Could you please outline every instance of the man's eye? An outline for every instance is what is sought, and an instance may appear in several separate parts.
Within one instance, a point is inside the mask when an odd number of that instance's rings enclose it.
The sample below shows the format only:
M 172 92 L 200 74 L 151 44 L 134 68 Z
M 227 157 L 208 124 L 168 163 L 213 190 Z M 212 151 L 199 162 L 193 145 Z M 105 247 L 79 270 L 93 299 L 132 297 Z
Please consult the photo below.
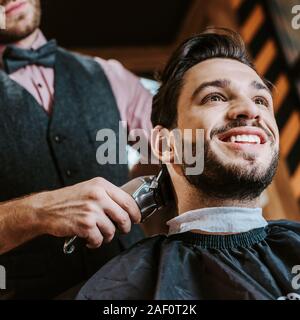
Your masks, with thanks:
M 202 103 L 212 102 L 225 101 L 226 101 L 226 99 L 223 95 L 219 94 L 214 94 L 216 93 L 212 94 L 211 94 L 205 97 L 202 101 Z
M 254 100 L 255 104 L 267 106 L 268 108 L 269 104 L 268 102 L 265 98 L 261 97 L 256 97 L 252 100 Z

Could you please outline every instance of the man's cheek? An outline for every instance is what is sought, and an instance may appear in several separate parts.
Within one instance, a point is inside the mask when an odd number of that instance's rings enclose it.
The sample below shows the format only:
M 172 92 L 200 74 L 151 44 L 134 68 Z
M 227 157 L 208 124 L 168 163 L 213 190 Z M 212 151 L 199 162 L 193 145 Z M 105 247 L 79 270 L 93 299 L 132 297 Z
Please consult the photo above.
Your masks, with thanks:
M 222 146 L 218 140 L 212 140 L 211 143 L 206 146 L 205 147 L 210 149 L 210 153 L 222 163 L 224 164 L 231 161 L 232 160 L 234 155 L 232 153 L 227 147 L 226 149 L 223 145 Z

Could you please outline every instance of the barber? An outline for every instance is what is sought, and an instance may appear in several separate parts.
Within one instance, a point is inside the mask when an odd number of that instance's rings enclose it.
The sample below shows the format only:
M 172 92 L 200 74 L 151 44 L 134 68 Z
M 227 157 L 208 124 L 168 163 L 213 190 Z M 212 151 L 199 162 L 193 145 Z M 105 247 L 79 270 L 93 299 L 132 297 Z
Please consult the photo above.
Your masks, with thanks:
M 0 103 L 0 264 L 6 268 L 7 290 L 11 298 L 51 298 L 88 278 L 112 257 L 143 237 L 143 233 L 136 224 L 140 221 L 140 212 L 134 200 L 118 187 L 128 180 L 128 165 L 99 165 L 96 160 L 96 151 L 99 145 L 95 137 L 99 129 L 106 128 L 118 133 L 119 121 L 127 121 L 129 129 L 140 128 L 150 130 L 151 95 L 141 84 L 138 78 L 125 69 L 116 61 L 90 58 L 69 52 L 57 46 L 54 40 L 47 42 L 39 28 L 41 13 L 40 0 L 0 0 L 6 11 L 6 29 L 0 31 Z M 76 235 L 85 240 L 77 242 L 75 253 L 66 256 L 62 250 L 65 237 Z

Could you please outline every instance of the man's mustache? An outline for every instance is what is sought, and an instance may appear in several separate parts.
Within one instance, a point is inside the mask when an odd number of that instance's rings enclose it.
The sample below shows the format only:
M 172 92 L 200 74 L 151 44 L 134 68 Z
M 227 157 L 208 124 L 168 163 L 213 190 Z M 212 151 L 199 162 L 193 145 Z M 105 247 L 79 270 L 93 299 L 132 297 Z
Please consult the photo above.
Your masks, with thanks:
M 17 1 L 18 0 L 0 0 L 0 5 L 5 6 L 7 6 L 9 3 Z
M 11 2 L 13 2 L 13 0 L 0 0 L 0 5 L 5 6 Z
M 246 119 L 245 119 L 240 118 L 233 120 L 224 126 L 217 128 L 213 129 L 211 132 L 210 138 L 211 138 L 215 135 L 218 135 L 224 133 L 229 130 L 238 127 L 251 126 L 259 128 L 263 130 L 267 135 L 271 141 L 275 141 L 274 140 L 273 136 L 270 131 L 261 125 L 257 120 L 253 121 L 250 121 Z

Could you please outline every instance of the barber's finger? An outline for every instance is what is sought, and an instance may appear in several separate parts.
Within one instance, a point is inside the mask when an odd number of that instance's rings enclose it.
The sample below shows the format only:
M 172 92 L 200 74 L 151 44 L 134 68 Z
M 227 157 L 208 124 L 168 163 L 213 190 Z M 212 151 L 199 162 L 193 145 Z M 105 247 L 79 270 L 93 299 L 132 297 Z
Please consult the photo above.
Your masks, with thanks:
M 100 247 L 103 241 L 103 237 L 99 229 L 95 226 L 89 233 L 87 237 L 85 237 L 86 241 L 87 241 L 87 245 L 85 245 L 89 248 L 96 248 Z
M 141 219 L 141 213 L 139 208 L 133 198 L 127 193 L 121 189 L 112 184 L 112 183 L 108 182 L 109 186 L 106 190 L 106 191 L 110 198 L 116 202 L 121 208 L 127 212 L 129 216 L 133 223 L 139 223 Z
M 112 221 L 108 218 L 104 212 L 102 212 L 97 215 L 97 226 L 103 236 L 104 240 L 106 243 L 111 241 L 113 238 L 115 234 L 116 230 L 116 228 Z
M 107 195 L 107 197 L 103 198 L 101 203 L 101 207 L 105 214 L 116 224 L 118 228 L 121 232 L 126 233 L 130 232 L 131 228 L 131 220 L 128 213 L 113 200 Z

